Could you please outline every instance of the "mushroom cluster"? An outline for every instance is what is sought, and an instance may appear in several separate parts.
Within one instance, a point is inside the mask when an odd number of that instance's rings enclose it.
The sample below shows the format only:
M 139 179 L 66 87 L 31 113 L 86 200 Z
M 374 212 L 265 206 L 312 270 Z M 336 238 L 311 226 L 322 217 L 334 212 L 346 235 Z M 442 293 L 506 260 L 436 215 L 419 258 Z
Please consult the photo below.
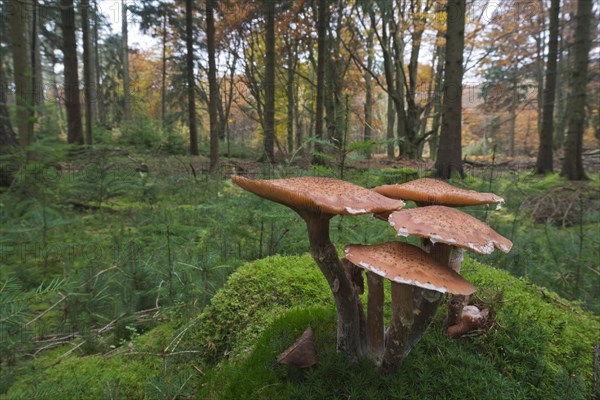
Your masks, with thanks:
M 476 288 L 459 275 L 464 248 L 483 254 L 491 253 L 496 248 L 508 253 L 512 243 L 475 218 L 451 207 L 478 204 L 501 203 L 504 199 L 489 193 L 482 193 L 461 189 L 435 179 L 420 179 L 401 185 L 386 185 L 370 190 L 347 182 L 329 178 L 308 177 L 268 180 L 255 180 L 233 175 L 232 181 L 246 190 L 289 207 L 298 213 L 307 225 L 311 254 L 328 282 L 335 301 L 338 319 L 337 338 L 337 349 L 353 359 L 366 356 L 387 370 L 395 370 L 428 328 L 445 293 L 452 294 L 446 326 L 450 336 L 456 336 L 465 328 L 474 326 L 461 320 L 464 314 L 472 322 L 486 313 L 478 313 L 470 306 L 463 314 L 463 305 Z M 350 245 L 345 248 L 345 257 L 341 260 L 329 237 L 329 220 L 336 215 L 356 215 L 374 214 L 380 218 L 385 217 L 400 236 L 416 235 L 422 238 L 421 247 L 395 241 L 376 245 Z M 392 316 L 389 326 L 385 328 L 383 313 L 384 295 L 383 278 L 391 280 Z M 359 297 L 364 289 L 362 270 L 366 270 L 368 293 L 367 316 Z M 404 200 L 415 201 L 420 208 L 404 210 Z

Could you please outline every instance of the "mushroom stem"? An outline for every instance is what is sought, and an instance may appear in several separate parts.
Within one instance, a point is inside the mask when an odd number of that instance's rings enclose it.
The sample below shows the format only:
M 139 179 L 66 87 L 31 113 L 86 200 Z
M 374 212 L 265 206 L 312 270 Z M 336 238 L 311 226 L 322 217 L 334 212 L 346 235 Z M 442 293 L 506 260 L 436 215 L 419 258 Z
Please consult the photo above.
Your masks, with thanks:
M 400 365 L 405 356 L 410 350 L 408 346 L 410 334 L 414 321 L 413 286 L 395 282 L 391 282 L 392 306 L 392 317 L 390 325 L 386 333 L 385 342 L 386 347 L 383 359 L 383 367 L 389 371 L 395 371 Z
M 303 215 L 307 225 L 310 245 L 310 252 L 330 286 L 336 306 L 338 319 L 337 340 L 337 350 L 346 354 L 352 359 L 356 359 L 364 354 L 363 345 L 360 334 L 360 319 L 358 295 L 354 287 L 343 268 L 334 245 L 330 242 L 329 231 L 329 222 L 332 216 L 327 214 L 319 216 L 309 215 Z
M 367 324 L 367 339 L 370 356 L 377 366 L 381 365 L 384 349 L 384 322 L 383 315 L 384 291 L 383 278 L 380 276 L 370 271 L 367 271 L 368 295 Z
M 436 314 L 443 297 L 441 293 L 436 291 L 414 287 L 414 294 L 415 314 L 413 328 L 410 333 L 408 345 L 408 351 L 419 341 L 432 322 Z M 433 244 L 427 239 L 421 240 L 421 247 L 433 257 L 437 261 L 444 265 L 448 265 L 448 262 L 452 247 L 441 243 Z
M 451 295 L 449 301 L 447 314 L 445 323 L 446 333 L 448 327 L 458 324 L 461 320 L 464 306 L 468 296 L 460 295 Z M 448 266 L 458 273 L 460 272 L 462 263 L 464 256 L 464 249 L 446 245 L 451 248 L 448 259 Z

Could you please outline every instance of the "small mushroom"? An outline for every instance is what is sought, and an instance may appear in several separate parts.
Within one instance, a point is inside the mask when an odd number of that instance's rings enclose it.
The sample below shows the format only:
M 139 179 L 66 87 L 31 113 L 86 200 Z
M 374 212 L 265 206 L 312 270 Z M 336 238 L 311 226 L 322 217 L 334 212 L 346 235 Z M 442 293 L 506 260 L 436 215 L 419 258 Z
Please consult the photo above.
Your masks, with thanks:
M 276 357 L 277 362 L 280 364 L 300 368 L 307 368 L 318 363 L 318 360 L 313 339 L 313 331 L 311 327 L 308 327 L 303 333 L 290 347 Z
M 394 212 L 390 215 L 388 220 L 399 236 L 415 235 L 428 240 L 434 245 L 435 252 L 447 254 L 448 265 L 458 273 L 462 263 L 464 248 L 480 254 L 491 254 L 495 248 L 505 253 L 509 252 L 512 246 L 512 242 L 497 233 L 483 222 L 457 209 L 441 206 L 429 206 Z M 464 304 L 464 297 L 456 297 L 450 302 L 447 322 L 447 326 L 452 326 L 459 322 Z
M 335 300 L 338 317 L 338 350 L 345 352 L 351 359 L 362 355 L 363 347 L 360 337 L 360 328 L 363 315 L 351 271 L 347 271 L 342 265 L 336 250 L 329 237 L 329 220 L 336 215 L 357 215 L 371 213 L 389 212 L 401 209 L 405 204 L 401 201 L 391 199 L 365 188 L 350 183 L 329 178 L 311 177 L 303 177 L 269 180 L 254 180 L 233 175 L 232 181 L 244 189 L 268 199 L 290 207 L 302 217 L 307 225 L 311 254 L 327 280 Z
M 426 330 L 430 321 L 424 321 L 414 317 L 421 312 L 419 303 L 415 305 L 413 287 L 424 288 L 436 292 L 469 295 L 476 289 L 456 272 L 439 262 L 416 246 L 399 242 L 389 242 L 375 245 L 350 245 L 345 248 L 345 258 L 357 266 L 367 270 L 368 287 L 367 340 L 371 356 L 376 364 L 382 364 L 388 368 L 398 365 Z M 390 327 L 384 337 L 383 308 L 383 277 L 392 281 L 392 319 Z
M 457 324 L 449 326 L 446 332 L 449 338 L 458 338 L 464 335 L 477 330 L 485 326 L 488 321 L 489 315 L 489 310 L 485 309 L 481 310 L 475 305 L 469 305 L 464 307 L 459 321 Z

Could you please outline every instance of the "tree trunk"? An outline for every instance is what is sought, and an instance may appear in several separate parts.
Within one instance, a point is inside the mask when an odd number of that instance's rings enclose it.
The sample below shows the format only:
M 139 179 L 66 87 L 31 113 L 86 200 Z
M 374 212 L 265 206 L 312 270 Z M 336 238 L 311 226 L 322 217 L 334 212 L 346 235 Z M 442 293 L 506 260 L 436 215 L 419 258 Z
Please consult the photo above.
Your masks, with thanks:
M 536 173 L 543 174 L 553 171 L 553 125 L 556 86 L 558 41 L 559 29 L 560 0 L 552 0 L 550 9 L 549 42 L 549 46 L 545 82 L 542 116 L 542 124 L 540 134 L 540 141 L 536 166 Z
M 397 139 L 399 143 L 399 149 L 400 157 L 405 157 L 412 158 L 412 145 L 409 140 L 407 126 L 407 120 L 405 108 L 405 90 L 404 67 L 403 59 L 404 51 L 404 43 L 399 28 L 397 25 L 394 29 L 393 45 L 394 49 L 394 72 L 391 73 L 395 78 L 395 89 L 396 95 L 394 96 L 395 104 L 395 108 L 397 115 Z
M 16 135 L 12 128 L 7 105 L 7 95 L 6 91 L 7 85 L 4 73 L 4 64 L 2 51 L 0 51 L 0 156 L 16 153 L 19 142 Z M 5 166 L 0 169 L 0 187 L 7 187 L 12 183 L 15 169 L 10 166 Z M 2 31 L 5 27 L 1 27 Z M 5 34 L 3 30 L 1 34 Z
M 89 38 L 88 40 L 90 48 L 90 60 L 89 64 L 91 80 L 90 89 L 90 96 L 92 103 L 92 122 L 97 125 L 99 121 L 99 106 L 97 78 L 98 73 L 96 57 L 97 57 L 97 52 L 96 27 L 98 18 L 95 1 L 92 8 L 92 4 L 88 1 L 88 10 L 90 10 L 90 20 L 93 25 L 89 26 Z
M 45 112 L 43 111 L 44 101 L 44 89 L 41 54 L 40 37 L 39 39 L 40 31 L 40 6 L 37 0 L 33 0 L 33 16 L 31 30 L 31 45 L 32 65 L 34 70 L 33 81 L 33 97 L 34 105 L 38 108 L 34 111 L 41 115 Z
M 76 37 L 75 30 L 75 25 L 74 4 L 73 0 L 61 0 L 61 27 L 63 34 L 64 74 L 64 78 L 65 106 L 67 114 L 67 142 L 71 144 L 84 144 L 82 129 L 79 88 Z
M 518 86 L 517 69 L 515 64 L 512 75 L 512 96 L 510 108 L 510 122 L 509 135 L 510 139 L 509 148 L 509 153 L 510 157 L 514 157 L 515 155 L 516 125 L 516 121 L 517 115 L 516 111 L 518 106 Z
M 437 160 L 435 165 L 436 173 L 441 178 L 448 179 L 455 173 L 464 175 L 462 164 L 461 132 L 463 60 L 465 18 L 466 0 L 449 0 L 448 7 L 444 87 L 442 110 L 442 125 Z
M 569 75 L 572 61 L 570 47 L 566 40 L 564 33 L 560 33 L 560 29 L 564 29 L 564 26 L 559 26 L 559 47 L 558 56 L 557 79 L 557 102 L 555 111 L 556 113 L 553 140 L 554 150 L 560 147 L 564 144 L 567 115 L 567 100 L 571 77 Z
M 100 84 L 100 62 L 98 40 L 98 23 L 99 17 L 97 0 L 94 0 L 94 72 L 93 76 L 94 76 L 95 83 L 94 87 L 96 92 L 95 100 L 96 110 L 96 120 L 100 125 L 105 126 L 107 125 L 105 108 L 104 105 L 104 99 Z
M 30 42 L 27 32 L 27 26 L 22 19 L 15 16 L 10 21 L 11 46 L 13 57 L 13 68 L 15 88 L 16 110 L 16 126 L 20 144 L 23 149 L 33 142 L 33 96 L 32 83 L 33 65 L 32 67 L 28 43 Z M 23 2 L 16 0 L 11 0 L 11 5 L 16 15 L 21 15 L 25 16 L 28 11 L 29 5 L 28 1 Z
M 85 141 L 88 146 L 92 146 L 92 123 L 93 119 L 92 102 L 92 89 L 93 81 L 91 68 L 92 62 L 91 58 L 90 37 L 89 14 L 89 0 L 82 0 L 80 3 L 82 26 L 83 54 L 84 87 L 85 111 L 85 120 L 86 124 L 85 135 Z
M 219 126 L 218 105 L 220 98 L 216 74 L 216 61 L 214 12 L 214 0 L 206 0 L 206 28 L 208 57 L 209 105 L 208 103 L 210 130 L 210 172 L 214 172 L 217 170 L 219 161 Z
M 589 58 L 589 54 L 591 47 L 591 35 L 592 1 L 579 0 L 577 10 L 577 25 L 575 33 L 574 54 L 574 61 L 572 72 L 571 90 L 569 94 L 567 115 L 568 121 L 568 127 L 565 145 L 565 152 L 561 174 L 571 181 L 588 179 L 583 170 L 582 152 L 583 148 L 583 137 L 585 126 L 585 112 L 586 92 Z
M 395 152 L 394 131 L 395 115 L 396 115 L 394 103 L 392 96 L 388 94 L 387 111 L 387 131 L 386 136 L 387 146 L 387 158 L 391 160 L 391 159 L 395 158 Z
M 430 157 L 432 160 L 436 160 L 438 151 L 439 133 L 441 125 L 441 103 L 444 69 L 444 61 L 445 45 L 444 32 L 440 28 L 437 34 L 435 52 L 436 64 L 433 82 L 433 90 L 428 102 L 432 103 L 432 113 L 433 115 L 431 127 L 431 135 L 429 139 Z M 444 43 L 440 43 L 443 38 Z
M 265 77 L 264 81 L 265 91 L 265 113 L 264 136 L 264 153 L 266 160 L 273 164 L 275 162 L 274 155 L 275 127 L 275 0 L 266 0 L 265 49 Z
M 129 121 L 131 118 L 131 105 L 130 82 L 129 71 L 128 48 L 128 32 L 127 9 L 127 5 L 125 0 L 121 0 L 121 8 L 122 14 L 121 16 L 122 22 L 121 26 L 123 59 L 123 82 L 124 100 L 123 117 L 124 121 Z
M 296 49 L 291 46 L 291 43 L 287 43 L 288 50 L 286 90 L 287 102 L 287 137 L 288 153 L 292 154 L 294 150 L 294 127 L 295 117 L 294 117 L 296 108 L 295 103 L 295 94 L 294 81 L 295 69 L 297 60 Z
M 365 82 L 365 102 L 364 109 L 365 121 L 363 139 L 366 142 L 371 140 L 372 136 L 373 110 L 373 97 L 372 78 L 370 72 L 365 72 L 364 76 Z M 374 31 L 371 29 L 368 34 L 367 39 L 367 68 L 372 71 L 373 68 L 374 60 L 373 47 Z M 364 154 L 366 158 L 371 159 L 371 152 L 370 147 L 364 149 Z
M 188 115 L 190 142 L 190 154 L 195 155 L 199 155 L 197 132 L 195 101 L 195 90 L 194 67 L 193 33 L 193 5 L 192 0 L 186 0 L 185 4 L 186 22 L 186 47 L 187 51 L 186 56 L 186 67 L 188 103 Z
M 166 126 L 166 77 L 167 61 L 166 52 L 167 20 L 167 13 L 168 12 L 164 11 L 163 19 L 162 34 L 162 56 L 161 65 L 162 69 L 161 80 L 161 119 L 163 128 L 167 127 Z
M 316 92 L 315 127 L 315 135 L 318 140 L 324 140 L 324 118 L 325 96 L 325 79 L 327 47 L 327 29 L 329 22 L 329 4 L 328 0 L 318 0 L 317 43 L 317 53 Z M 318 155 L 312 161 L 319 164 L 323 163 L 323 158 Z M 315 143 L 315 148 L 318 154 L 323 151 L 322 147 L 319 143 Z

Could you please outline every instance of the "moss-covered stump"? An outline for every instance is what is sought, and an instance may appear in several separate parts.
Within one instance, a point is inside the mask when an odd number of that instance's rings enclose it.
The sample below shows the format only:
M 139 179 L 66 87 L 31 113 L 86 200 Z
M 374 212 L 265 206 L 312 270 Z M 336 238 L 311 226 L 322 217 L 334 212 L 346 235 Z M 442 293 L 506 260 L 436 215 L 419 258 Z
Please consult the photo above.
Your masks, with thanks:
M 418 398 L 477 399 L 591 399 L 594 343 L 599 341 L 600 322 L 578 307 L 541 288 L 503 272 L 467 259 L 463 265 L 464 275 L 480 289 L 477 300 L 494 307 L 495 322 L 490 329 L 479 336 L 450 341 L 440 333 L 445 310 L 442 306 L 432 326 L 408 357 L 398 373 L 386 376 L 365 360 L 353 365 L 335 351 L 335 312 L 327 285 L 309 256 L 299 257 L 274 257 L 247 264 L 233 274 L 224 288 L 214 296 L 210 305 L 196 320 L 165 324 L 139 337 L 132 349 L 123 349 L 110 357 L 101 355 L 78 358 L 74 356 L 58 357 L 67 350 L 53 351 L 28 364 L 9 392 L 7 398 L 66 399 L 131 398 L 266 399 L 349 398 L 372 399 Z M 276 365 L 275 357 L 298 337 L 307 326 L 313 327 L 319 363 L 305 371 Z

